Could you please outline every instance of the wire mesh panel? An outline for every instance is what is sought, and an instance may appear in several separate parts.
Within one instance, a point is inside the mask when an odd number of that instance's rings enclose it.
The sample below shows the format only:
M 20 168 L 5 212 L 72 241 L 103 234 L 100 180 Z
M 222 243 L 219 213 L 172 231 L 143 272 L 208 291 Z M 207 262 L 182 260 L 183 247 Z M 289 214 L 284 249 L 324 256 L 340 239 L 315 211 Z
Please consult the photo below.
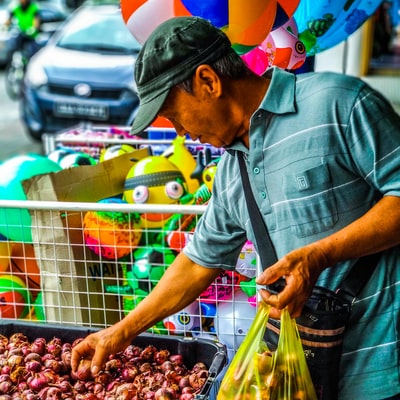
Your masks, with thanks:
M 69 150 L 96 149 L 107 150 L 117 142 L 133 145 L 133 151 L 99 162 L 101 152 L 97 152 L 96 164 L 70 167 L 58 172 L 39 174 L 21 183 L 27 200 L 0 200 L 0 318 L 28 319 L 48 324 L 59 323 L 69 326 L 106 327 L 120 320 L 152 291 L 170 265 L 191 237 L 211 195 L 205 184 L 186 194 L 185 199 L 173 204 L 138 203 L 134 201 L 122 201 L 122 197 L 127 198 L 127 182 L 132 166 L 152 154 L 160 143 L 169 148 L 175 139 L 137 139 L 127 137 L 127 129 L 115 130 L 108 137 L 83 134 L 84 127 L 78 127 L 77 134 L 48 136 L 47 153 L 64 149 L 71 135 L 74 141 L 68 143 Z M 192 304 L 149 329 L 151 333 L 217 339 L 226 345 L 228 350 L 235 351 L 243 339 L 256 313 L 255 291 L 256 255 L 250 242 L 243 247 L 235 271 L 224 271 Z M 221 154 L 218 150 L 188 141 L 184 143 L 196 159 L 193 166 L 202 172 L 208 161 L 217 159 Z M 91 127 L 91 131 L 107 132 L 107 136 L 111 128 Z M 178 155 L 166 153 L 162 153 L 168 160 Z M 181 151 L 175 164 L 179 163 L 184 155 Z M 210 159 L 200 159 L 207 151 Z
M 165 227 L 145 230 L 140 227 L 141 216 L 148 214 L 183 216 L 190 216 L 196 220 L 201 216 L 205 206 L 146 206 L 106 203 L 76 203 L 20 201 L 10 202 L 1 201 L 0 206 L 4 210 L 29 210 L 31 221 L 29 228 L 32 232 L 32 243 L 27 243 L 5 240 L 0 242 L 0 264 L 2 271 L 0 278 L 0 310 L 2 318 L 21 318 L 50 323 L 96 327 L 106 327 L 121 319 L 141 301 L 155 286 L 190 236 L 191 232 L 182 231 L 181 217 L 172 233 L 178 233 L 178 237 L 171 246 L 167 239 L 170 232 Z M 198 336 L 217 339 L 227 345 L 228 350 L 236 350 L 247 331 L 255 314 L 255 287 L 253 279 L 256 268 L 256 256 L 250 243 L 243 251 L 238 260 L 238 272 L 224 272 L 188 307 L 151 327 L 150 332 L 171 335 Z M 8 228 L 1 220 L 0 231 L 6 233 Z

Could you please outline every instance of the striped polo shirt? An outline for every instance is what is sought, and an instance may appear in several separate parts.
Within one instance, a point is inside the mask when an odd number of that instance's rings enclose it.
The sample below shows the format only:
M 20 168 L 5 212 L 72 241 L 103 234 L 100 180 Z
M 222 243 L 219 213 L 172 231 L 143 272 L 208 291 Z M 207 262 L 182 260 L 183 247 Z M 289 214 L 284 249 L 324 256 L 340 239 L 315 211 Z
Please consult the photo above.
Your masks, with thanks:
M 196 227 L 194 238 L 184 250 L 185 254 L 197 264 L 213 268 L 234 269 L 241 249 L 247 238 L 255 243 L 241 182 L 236 154 L 244 151 L 252 188 L 279 258 L 294 249 L 308 244 L 334 233 L 364 214 L 384 195 L 400 196 L 400 118 L 385 99 L 360 79 L 330 72 L 310 73 L 295 75 L 274 67 L 266 73 L 272 78 L 269 89 L 259 107 L 252 116 L 250 127 L 250 151 L 241 143 L 234 143 L 224 154 L 218 165 L 213 188 L 213 195 L 205 213 Z M 400 393 L 400 301 L 400 246 L 385 252 L 371 278 L 355 303 L 345 338 L 341 366 L 340 399 L 365 399 L 378 400 Z M 333 290 L 339 287 L 343 277 L 356 260 L 352 260 L 325 270 L 316 284 Z

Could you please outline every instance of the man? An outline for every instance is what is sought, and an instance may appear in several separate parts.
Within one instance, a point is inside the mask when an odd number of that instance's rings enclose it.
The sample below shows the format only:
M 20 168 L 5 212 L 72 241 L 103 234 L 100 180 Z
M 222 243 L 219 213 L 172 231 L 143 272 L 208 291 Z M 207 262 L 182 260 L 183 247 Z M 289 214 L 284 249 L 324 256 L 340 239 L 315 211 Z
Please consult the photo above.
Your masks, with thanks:
M 246 237 L 255 243 L 240 179 L 237 156 L 244 152 L 253 191 L 280 260 L 257 277 L 257 284 L 268 285 L 284 275 L 287 286 L 278 296 L 261 289 L 262 299 L 272 306 L 271 316 L 276 318 L 286 305 L 293 317 L 298 316 L 315 283 L 331 289 L 337 288 L 346 273 L 358 258 L 364 255 L 384 251 L 377 268 L 355 304 L 345 339 L 341 368 L 340 399 L 384 399 L 399 395 L 400 336 L 399 299 L 400 284 L 399 252 L 400 234 L 400 119 L 386 100 L 360 80 L 333 73 L 311 73 L 297 76 L 275 68 L 260 77 L 248 70 L 232 49 L 226 36 L 207 22 L 196 17 L 179 17 L 165 22 L 154 31 L 143 47 L 137 60 L 135 73 L 141 104 L 131 132 L 138 134 L 159 115 L 170 119 L 179 135 L 189 134 L 192 139 L 227 148 L 215 176 L 212 198 L 196 229 L 193 240 L 175 260 L 151 294 L 120 322 L 88 337 L 74 349 L 72 363 L 74 370 L 82 358 L 90 361 L 94 375 L 101 367 L 109 354 L 122 350 L 140 333 L 189 304 L 215 279 L 222 269 L 233 270 Z
M 36 2 L 29 0 L 20 0 L 10 8 L 9 16 L 5 24 L 8 28 L 11 24 L 15 24 L 19 31 L 19 35 L 15 39 L 11 46 L 13 51 L 17 49 L 22 49 L 26 46 L 27 55 L 30 57 L 37 51 L 38 47 L 36 44 L 35 39 L 39 32 L 41 21 L 39 11 L 39 6 Z

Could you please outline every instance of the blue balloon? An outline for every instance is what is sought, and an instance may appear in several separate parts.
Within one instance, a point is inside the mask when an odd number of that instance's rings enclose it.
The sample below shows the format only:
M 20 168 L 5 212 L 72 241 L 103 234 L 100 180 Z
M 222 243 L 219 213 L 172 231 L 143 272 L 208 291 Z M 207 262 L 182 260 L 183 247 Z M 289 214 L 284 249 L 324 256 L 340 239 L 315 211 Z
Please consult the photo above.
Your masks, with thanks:
M 228 11 L 229 5 L 229 0 L 201 0 L 203 1 L 195 0 L 181 0 L 183 4 L 191 14 L 201 17 L 210 21 L 215 27 L 221 28 L 227 26 L 229 22 L 229 15 Z
M 326 0 L 321 0 L 317 2 L 310 0 L 301 0 L 294 14 L 294 18 L 297 24 L 299 33 L 298 38 L 302 41 L 306 48 L 308 56 L 314 55 L 330 48 L 345 40 L 361 26 L 376 10 L 380 4 L 382 0 L 338 0 L 334 1 Z

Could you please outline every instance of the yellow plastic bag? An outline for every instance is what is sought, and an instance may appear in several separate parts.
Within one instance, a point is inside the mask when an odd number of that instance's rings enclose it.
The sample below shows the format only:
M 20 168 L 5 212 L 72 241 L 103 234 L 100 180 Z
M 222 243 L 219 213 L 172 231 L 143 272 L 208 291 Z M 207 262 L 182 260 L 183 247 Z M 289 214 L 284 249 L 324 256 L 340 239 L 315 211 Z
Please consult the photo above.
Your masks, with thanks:
M 233 359 L 223 379 L 216 400 L 316 400 L 317 396 L 307 366 L 295 320 L 291 318 L 286 308 L 281 315 L 281 331 L 276 351 L 271 352 L 263 339 L 270 307 L 264 303 L 260 303 L 256 316 L 245 338 Z

